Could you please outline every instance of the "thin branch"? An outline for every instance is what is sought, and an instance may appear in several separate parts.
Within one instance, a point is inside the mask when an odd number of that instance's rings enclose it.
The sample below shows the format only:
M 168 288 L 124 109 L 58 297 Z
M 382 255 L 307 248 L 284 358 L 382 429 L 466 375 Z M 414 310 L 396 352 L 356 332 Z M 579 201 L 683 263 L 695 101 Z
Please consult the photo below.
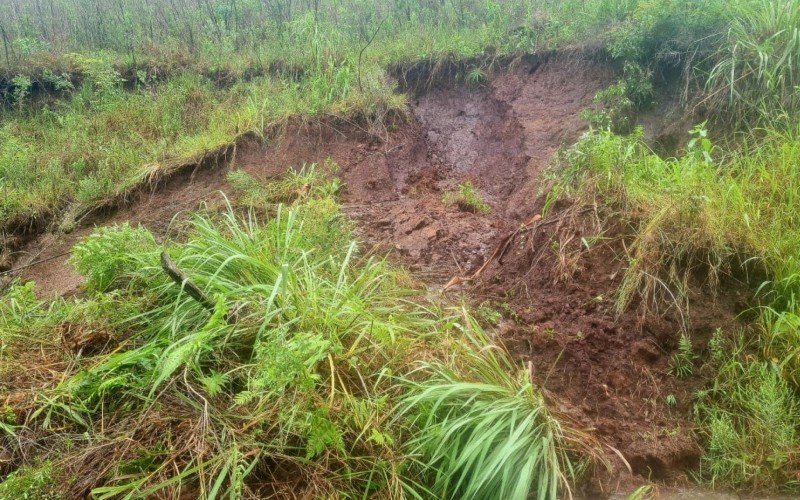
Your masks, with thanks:
M 375 38 L 386 19 L 385 16 L 380 22 L 365 46 L 360 50 L 358 58 L 358 62 L 357 77 L 359 89 L 360 92 L 363 93 L 363 89 L 361 76 L 361 72 L 362 56 L 365 51 L 371 44 Z

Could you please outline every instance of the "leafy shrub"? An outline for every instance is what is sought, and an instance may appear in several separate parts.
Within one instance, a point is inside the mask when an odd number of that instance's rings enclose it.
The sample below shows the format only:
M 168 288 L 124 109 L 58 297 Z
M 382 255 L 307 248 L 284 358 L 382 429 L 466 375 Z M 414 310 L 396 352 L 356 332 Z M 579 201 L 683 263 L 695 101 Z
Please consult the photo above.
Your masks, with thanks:
M 617 133 L 631 133 L 634 120 L 634 112 L 649 105 L 653 90 L 651 79 L 651 73 L 636 63 L 626 62 L 623 77 L 620 81 L 597 93 L 593 100 L 594 104 L 603 106 L 598 110 L 584 110 L 580 116 L 596 128 L 612 130 Z
M 63 92 L 69 90 L 74 90 L 74 87 L 71 81 L 69 74 L 65 73 L 57 74 L 48 69 L 44 69 L 42 77 L 43 81 L 51 86 L 55 90 L 58 92 Z
M 25 101 L 31 91 L 32 85 L 31 79 L 26 75 L 17 75 L 12 79 L 13 89 L 13 99 L 17 106 L 21 109 L 25 103 Z
M 144 227 L 133 228 L 127 222 L 121 225 L 102 227 L 74 246 L 70 261 L 77 271 L 87 278 L 86 286 L 89 290 L 102 292 L 112 288 L 121 286 L 139 269 L 146 263 L 153 262 L 156 243 L 154 236 Z
M 56 492 L 56 483 L 53 476 L 54 470 L 52 463 L 48 462 L 37 466 L 24 467 L 12 473 L 0 483 L 0 498 L 5 499 L 34 500 L 58 500 L 66 497 Z
M 792 389 L 770 364 L 745 358 L 743 344 L 740 339 L 721 368 L 712 388 L 699 393 L 696 411 L 702 434 L 707 443 L 707 452 L 701 462 L 701 473 L 715 486 L 728 486 L 758 490 L 786 488 L 796 491 L 799 486 L 794 472 L 800 467 L 800 433 L 797 428 L 800 417 L 800 406 Z
M 73 66 L 83 73 L 86 79 L 86 83 L 100 96 L 111 93 L 119 89 L 121 85 L 124 81 L 108 60 L 99 58 L 90 57 L 82 54 L 73 53 L 67 55 L 67 58 Z

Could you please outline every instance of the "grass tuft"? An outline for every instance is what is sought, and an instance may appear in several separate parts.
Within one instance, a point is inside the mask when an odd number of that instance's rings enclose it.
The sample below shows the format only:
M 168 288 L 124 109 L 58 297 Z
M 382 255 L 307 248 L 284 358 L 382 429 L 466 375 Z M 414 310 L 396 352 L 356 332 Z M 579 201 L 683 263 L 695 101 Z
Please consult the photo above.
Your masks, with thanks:
M 471 181 L 466 181 L 458 185 L 457 190 L 448 191 L 444 193 L 442 200 L 445 205 L 458 207 L 462 210 L 474 213 L 487 214 L 491 212 L 491 207 L 482 197 Z
M 557 498 L 560 493 L 569 493 L 569 483 L 576 475 L 567 450 L 570 434 L 549 411 L 541 391 L 531 383 L 530 373 L 515 366 L 501 348 L 488 343 L 477 321 L 467 321 L 467 337 L 454 346 L 447 362 L 424 362 L 407 382 L 413 389 L 403 402 L 403 412 L 414 420 L 419 432 L 408 444 L 410 453 L 416 457 L 422 471 L 433 485 L 433 495 L 439 498 L 492 498 L 525 499 L 534 496 L 538 498 Z

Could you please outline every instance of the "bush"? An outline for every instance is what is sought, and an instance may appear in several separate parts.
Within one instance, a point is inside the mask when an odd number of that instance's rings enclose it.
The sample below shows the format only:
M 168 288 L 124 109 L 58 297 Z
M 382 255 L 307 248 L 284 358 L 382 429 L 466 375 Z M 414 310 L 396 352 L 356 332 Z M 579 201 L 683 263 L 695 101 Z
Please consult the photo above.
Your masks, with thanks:
M 712 485 L 759 490 L 797 489 L 800 484 L 795 473 L 800 466 L 800 433 L 797 428 L 800 417 L 800 407 L 793 390 L 770 363 L 748 359 L 743 341 L 739 339 L 730 349 L 728 358 L 719 368 L 719 373 L 712 387 L 699 393 L 696 411 L 701 434 L 705 438 L 707 452 L 701 462 L 701 473 Z

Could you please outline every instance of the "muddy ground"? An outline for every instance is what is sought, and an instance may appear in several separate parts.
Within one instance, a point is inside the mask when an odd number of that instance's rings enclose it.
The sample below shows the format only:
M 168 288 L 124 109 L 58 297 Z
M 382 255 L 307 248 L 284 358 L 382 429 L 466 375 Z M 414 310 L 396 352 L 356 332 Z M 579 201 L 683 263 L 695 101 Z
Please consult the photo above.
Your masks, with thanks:
M 625 270 L 618 256 L 625 236 L 588 245 L 599 232 L 592 213 L 582 207 L 558 206 L 552 217 L 514 233 L 540 211 L 546 182 L 542 175 L 560 147 L 574 143 L 586 128 L 578 113 L 590 105 L 595 93 L 616 80 L 613 69 L 586 56 L 521 63 L 479 87 L 452 86 L 430 90 L 411 100 L 412 117 L 390 121 L 380 133 L 372 133 L 356 123 L 331 119 L 289 124 L 280 139 L 266 144 L 251 141 L 240 145 L 232 162 L 217 169 L 198 169 L 178 177 L 111 215 L 97 215 L 68 235 L 44 235 L 21 251 L 17 266 L 45 260 L 22 270 L 20 278 L 36 280 L 40 295 L 78 293 L 82 279 L 66 264 L 68 249 L 95 226 L 128 221 L 145 225 L 161 237 L 168 237 L 171 222 L 205 202 L 220 203 L 222 191 L 231 194 L 224 177 L 229 169 L 241 169 L 266 180 L 294 167 L 331 158 L 342 168 L 344 210 L 358 222 L 360 238 L 386 251 L 432 288 L 440 290 L 455 276 L 468 276 L 494 256 L 475 279 L 447 289 L 446 294 L 504 312 L 496 330 L 516 358 L 529 364 L 554 405 L 606 444 L 610 469 L 599 469 L 585 491 L 592 494 L 625 491 L 647 479 L 677 486 L 688 482 L 687 472 L 697 467 L 701 451 L 691 430 L 690 397 L 711 376 L 702 372 L 687 380 L 668 375 L 669 356 L 675 349 L 681 327 L 687 325 L 701 347 L 716 327 L 731 327 L 746 294 L 734 285 L 725 297 L 695 296 L 688 319 L 673 311 L 645 313 L 637 303 L 621 316 L 614 311 L 613 296 Z M 486 215 L 444 205 L 443 194 L 469 179 L 493 209 Z M 666 403 L 666 397 L 673 394 L 679 404 L 670 408 Z

